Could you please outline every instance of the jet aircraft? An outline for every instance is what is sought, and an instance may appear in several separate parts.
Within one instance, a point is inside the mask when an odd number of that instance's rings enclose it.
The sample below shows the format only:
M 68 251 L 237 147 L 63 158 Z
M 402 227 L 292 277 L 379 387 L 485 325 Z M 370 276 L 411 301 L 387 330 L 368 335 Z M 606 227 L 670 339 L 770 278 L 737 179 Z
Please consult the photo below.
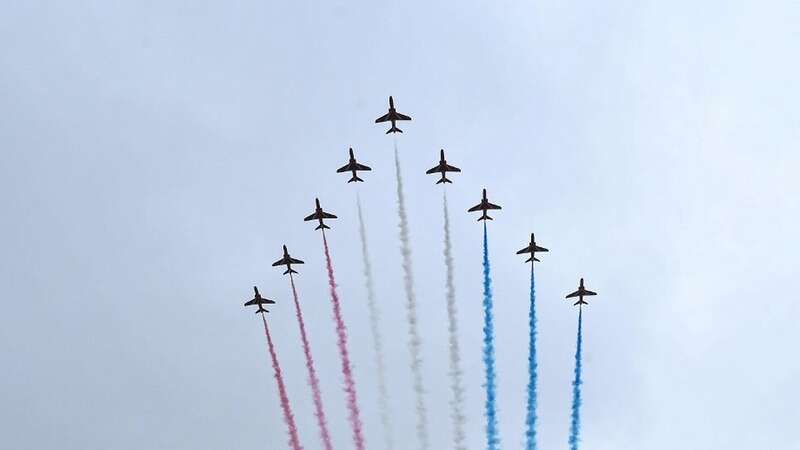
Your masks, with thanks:
M 320 205 L 319 198 L 315 199 L 316 203 L 316 207 L 315 212 L 303 219 L 305 221 L 319 220 L 319 225 L 314 230 L 325 229 L 329 229 L 330 227 L 324 224 L 323 219 L 336 219 L 337 216 L 323 211 Z
M 397 132 L 402 133 L 402 130 L 396 127 L 396 121 L 407 120 L 411 120 L 411 117 L 398 113 L 395 109 L 393 99 L 391 95 L 389 98 L 389 109 L 388 113 L 382 116 L 375 120 L 375 123 L 387 122 L 387 121 L 391 122 L 391 128 L 385 134 L 393 133 Z
M 585 289 L 584 284 L 584 280 L 585 279 L 581 278 L 578 290 L 568 295 L 564 298 L 573 298 L 578 296 L 579 300 L 573 304 L 575 305 L 583 305 L 588 303 L 583 300 L 583 296 L 592 296 L 597 295 L 595 292 Z
M 275 301 L 262 297 L 259 292 L 257 287 L 254 285 L 254 298 L 245 303 L 244 306 L 258 305 L 258 309 L 255 314 L 270 312 L 262 307 L 266 304 L 268 305 L 275 304 Z
M 347 182 L 363 182 L 364 180 L 358 177 L 357 174 L 358 171 L 371 171 L 372 169 L 365 165 L 359 164 L 354 157 L 354 153 L 352 147 L 349 150 L 349 160 L 348 164 L 338 169 L 337 168 L 337 173 L 352 172 L 352 178 Z
M 526 263 L 534 261 L 537 262 L 541 261 L 535 257 L 535 252 L 548 252 L 549 250 L 545 248 L 538 246 L 535 241 L 534 234 L 535 233 L 531 233 L 531 238 L 530 243 L 527 247 L 522 249 L 517 252 L 517 254 L 525 254 L 529 253 L 531 254 L 530 258 L 525 261 Z
M 272 264 L 273 267 L 283 265 L 287 266 L 287 270 L 282 273 L 285 275 L 287 274 L 298 273 L 296 270 L 292 269 L 291 264 L 303 264 L 305 263 L 301 260 L 293 258 L 289 255 L 286 245 L 283 245 L 283 257 L 277 261 Z
M 487 198 L 486 189 L 483 189 L 483 194 L 481 202 L 477 205 L 469 209 L 468 212 L 482 211 L 482 216 L 477 220 L 479 221 L 488 219 L 489 220 L 494 220 L 487 215 L 487 210 L 496 210 L 503 209 L 499 206 L 488 202 Z
M 451 183 L 453 182 L 446 177 L 446 172 L 461 172 L 461 169 L 447 164 L 444 153 L 443 148 L 440 152 L 440 161 L 438 165 L 426 171 L 426 175 L 427 174 L 441 173 L 441 179 L 436 182 L 436 184 L 447 183 Z

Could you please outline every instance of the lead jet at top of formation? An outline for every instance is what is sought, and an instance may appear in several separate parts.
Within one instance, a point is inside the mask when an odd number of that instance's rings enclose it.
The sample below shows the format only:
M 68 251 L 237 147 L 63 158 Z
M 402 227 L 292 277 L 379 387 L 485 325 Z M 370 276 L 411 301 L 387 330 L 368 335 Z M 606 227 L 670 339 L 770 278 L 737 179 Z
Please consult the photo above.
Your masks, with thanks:
M 277 261 L 272 264 L 273 267 L 283 265 L 287 266 L 287 270 L 283 272 L 284 275 L 288 274 L 299 273 L 290 267 L 293 264 L 303 264 L 305 263 L 301 260 L 293 258 L 289 255 L 286 245 L 283 245 L 283 257 Z
M 538 246 L 535 241 L 534 233 L 531 233 L 531 237 L 530 244 L 526 247 L 518 251 L 517 254 L 525 254 L 529 253 L 531 254 L 530 258 L 525 261 L 526 263 L 534 261 L 539 262 L 541 261 L 535 257 L 535 252 L 548 252 L 549 250 L 545 248 Z
M 500 206 L 490 203 L 487 199 L 486 189 L 484 188 L 481 202 L 477 205 L 469 209 L 468 212 L 482 211 L 482 216 L 477 221 L 487 220 L 494 220 L 487 215 L 487 210 L 497 210 L 502 209 Z
M 330 229 L 330 227 L 324 224 L 323 219 L 335 219 L 338 217 L 336 215 L 323 211 L 320 205 L 319 198 L 315 199 L 316 203 L 316 207 L 315 212 L 303 219 L 305 221 L 319 220 L 319 225 L 314 230 L 325 229 Z
M 354 156 L 353 148 L 349 148 L 349 160 L 348 164 L 338 169 L 337 168 L 337 173 L 352 172 L 352 178 L 347 182 L 363 182 L 364 180 L 358 177 L 357 174 L 358 171 L 371 171 L 372 169 L 365 165 L 358 163 Z
M 444 153 L 443 148 L 440 152 L 440 161 L 438 165 L 426 171 L 426 175 L 427 174 L 441 173 L 441 179 L 436 182 L 436 184 L 447 183 L 452 183 L 452 181 L 446 178 L 446 172 L 461 172 L 461 169 L 447 164 Z
M 386 133 L 386 134 L 398 132 L 402 134 L 402 130 L 396 127 L 396 121 L 409 120 L 410 122 L 411 117 L 401 114 L 396 111 L 394 105 L 393 98 L 391 95 L 389 98 L 389 109 L 388 113 L 382 116 L 375 120 L 375 123 L 387 122 L 387 121 L 391 122 L 391 127 Z
M 584 280 L 585 279 L 581 278 L 578 290 L 568 295 L 564 298 L 573 298 L 578 296 L 579 300 L 573 304 L 578 305 L 589 304 L 583 300 L 583 296 L 592 296 L 597 295 L 595 292 L 585 289 L 584 284 Z
M 254 285 L 254 298 L 245 303 L 244 302 L 244 306 L 258 305 L 258 309 L 255 314 L 270 312 L 262 307 L 266 304 L 268 305 L 275 304 L 275 301 L 262 297 L 259 292 L 257 287 Z

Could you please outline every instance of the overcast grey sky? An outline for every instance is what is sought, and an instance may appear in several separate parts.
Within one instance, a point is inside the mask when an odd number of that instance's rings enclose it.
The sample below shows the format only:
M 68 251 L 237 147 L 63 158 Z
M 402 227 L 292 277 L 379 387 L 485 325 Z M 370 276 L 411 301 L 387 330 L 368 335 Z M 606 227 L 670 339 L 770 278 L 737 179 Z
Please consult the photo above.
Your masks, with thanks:
M 350 145 L 373 170 L 360 188 L 375 266 L 397 440 L 407 449 L 416 447 L 397 231 L 391 139 L 372 120 L 386 110 L 386 96 L 394 94 L 399 110 L 415 117 L 398 139 L 406 183 L 434 448 L 447 448 L 449 437 L 441 188 L 425 173 L 445 147 L 450 161 L 464 170 L 449 187 L 466 383 L 470 449 L 484 447 L 481 336 L 480 226 L 464 211 L 478 200 L 482 186 L 503 209 L 489 226 L 496 304 L 500 430 L 505 449 L 522 447 L 527 346 L 528 271 L 515 252 L 533 231 L 549 252 L 538 267 L 541 449 L 566 446 L 576 313 L 563 299 L 582 275 L 599 294 L 586 311 L 583 450 L 799 448 L 796 405 L 800 401 L 796 278 L 800 214 L 798 80 L 800 4 L 791 1 L 423 2 L 160 1 L 5 2 L 0 20 L 0 281 L 4 294 L 0 325 L 0 447 L 18 449 L 285 449 L 286 436 L 258 319 L 241 307 L 254 283 L 279 302 L 270 317 L 305 449 L 319 449 L 287 279 L 270 266 L 285 242 L 305 263 L 298 281 L 337 450 L 351 448 L 325 278 L 320 235 L 300 219 L 311 211 L 315 195 L 338 217 L 330 236 L 370 450 L 382 448 L 355 211 L 355 187 L 335 172 Z

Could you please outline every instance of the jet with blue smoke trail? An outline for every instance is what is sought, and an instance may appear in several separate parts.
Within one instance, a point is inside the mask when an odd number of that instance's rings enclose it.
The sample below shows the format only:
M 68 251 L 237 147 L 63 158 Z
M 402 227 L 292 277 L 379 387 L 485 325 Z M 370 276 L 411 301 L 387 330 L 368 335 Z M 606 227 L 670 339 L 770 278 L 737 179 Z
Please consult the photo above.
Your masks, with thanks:
M 534 262 L 541 262 L 534 256 L 538 252 L 548 252 L 548 249 L 538 246 L 535 241 L 534 233 L 531 233 L 531 239 L 528 246 L 518 251 L 517 254 L 528 254 L 532 255 L 525 261 L 531 263 L 530 301 L 529 320 L 529 354 L 528 358 L 529 366 L 528 392 L 526 422 L 526 450 L 534 450 L 537 448 L 536 441 L 536 428 L 537 418 L 536 414 L 537 404 L 537 388 L 538 374 L 537 351 L 537 326 L 536 311 L 535 278 Z
M 479 204 L 469 209 L 468 212 L 482 211 L 482 216 L 477 219 L 478 221 L 493 220 L 493 218 L 488 216 L 487 213 L 488 210 L 497 210 L 502 209 L 499 205 L 493 204 L 488 201 L 487 196 L 486 190 L 484 187 L 482 194 L 482 198 Z
M 578 290 L 572 293 L 568 294 L 565 298 L 569 299 L 570 298 L 578 297 L 579 299 L 574 305 L 580 306 L 585 304 L 588 305 L 588 303 L 582 299 L 585 296 L 592 296 L 597 295 L 595 292 L 585 289 L 584 284 L 584 280 L 585 279 L 581 278 L 579 284 Z
M 471 212 L 481 210 L 483 215 L 478 220 L 484 220 L 483 231 L 483 277 L 484 341 L 483 355 L 485 370 L 486 401 L 485 405 L 487 441 L 487 450 L 498 450 L 500 442 L 498 427 L 496 397 L 496 377 L 494 335 L 493 302 L 492 286 L 488 245 L 488 235 L 486 219 L 490 219 L 486 214 L 487 209 L 501 209 L 500 206 L 489 203 L 486 197 L 486 191 L 484 188 L 482 202 L 467 211 Z

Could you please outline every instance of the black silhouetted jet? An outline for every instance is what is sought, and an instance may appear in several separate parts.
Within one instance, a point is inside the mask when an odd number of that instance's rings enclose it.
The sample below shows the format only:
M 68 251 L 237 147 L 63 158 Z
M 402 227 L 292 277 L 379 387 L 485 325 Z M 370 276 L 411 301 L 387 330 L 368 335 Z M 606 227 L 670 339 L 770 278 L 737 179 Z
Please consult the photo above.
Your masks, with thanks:
M 487 198 L 486 189 L 483 189 L 483 194 L 481 202 L 477 205 L 469 209 L 468 212 L 482 211 L 482 216 L 477 220 L 479 221 L 488 219 L 489 220 L 494 220 L 487 215 L 487 210 L 496 210 L 503 209 L 499 206 L 488 202 Z
M 539 262 L 541 261 L 535 257 L 535 252 L 548 252 L 549 250 L 545 248 L 538 246 L 535 241 L 534 233 L 531 233 L 531 238 L 530 242 L 528 246 L 518 251 L 517 254 L 525 254 L 529 253 L 531 254 L 530 258 L 525 261 L 526 263 L 534 261 Z
M 299 273 L 290 267 L 293 264 L 303 264 L 305 263 L 301 260 L 293 258 L 289 255 L 286 245 L 283 245 L 283 254 L 282 258 L 272 264 L 273 267 L 283 265 L 287 266 L 287 270 L 283 272 L 284 275 L 292 273 Z
M 314 213 L 303 219 L 306 221 L 319 220 L 319 225 L 314 230 L 325 229 L 329 229 L 330 227 L 324 224 L 323 219 L 336 219 L 337 216 L 323 211 L 320 205 L 319 198 L 315 199 L 316 203 L 316 208 Z
M 440 152 L 440 161 L 438 165 L 426 171 L 426 175 L 427 174 L 441 173 L 441 179 L 436 182 L 436 184 L 447 183 L 452 183 L 452 181 L 446 178 L 446 172 L 461 172 L 461 169 L 447 164 L 444 153 L 443 148 Z
M 398 113 L 395 109 L 393 99 L 391 95 L 389 98 L 389 109 L 388 113 L 382 116 L 375 120 L 375 123 L 378 123 L 390 121 L 391 123 L 391 128 L 385 133 L 387 134 L 397 132 L 403 133 L 401 132 L 403 131 L 396 127 L 396 121 L 407 120 L 411 120 L 411 117 Z
M 365 165 L 359 164 L 354 157 L 354 153 L 352 147 L 349 150 L 349 160 L 348 164 L 338 169 L 337 168 L 337 173 L 352 172 L 352 178 L 347 182 L 363 182 L 364 180 L 358 177 L 357 174 L 358 171 L 371 171 L 372 169 Z
M 565 298 L 573 298 L 578 296 L 579 300 L 573 304 L 578 305 L 589 304 L 583 300 L 583 296 L 591 296 L 598 295 L 594 292 L 585 289 L 584 284 L 584 280 L 585 279 L 581 278 L 578 290 L 566 296 Z
M 262 297 L 259 292 L 257 287 L 254 285 L 254 298 L 245 303 L 244 306 L 258 305 L 258 309 L 255 314 L 270 312 L 262 307 L 264 304 L 268 305 L 275 304 L 275 301 Z

